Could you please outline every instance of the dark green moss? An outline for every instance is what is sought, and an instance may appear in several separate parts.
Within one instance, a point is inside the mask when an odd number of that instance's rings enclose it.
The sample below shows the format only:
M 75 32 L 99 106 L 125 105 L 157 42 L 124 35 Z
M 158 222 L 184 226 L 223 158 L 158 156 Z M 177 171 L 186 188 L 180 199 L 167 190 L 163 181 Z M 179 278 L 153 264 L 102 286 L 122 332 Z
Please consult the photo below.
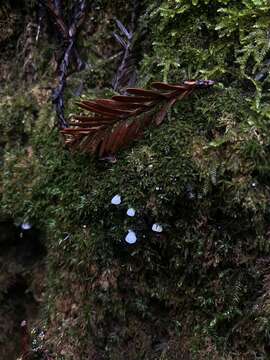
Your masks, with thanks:
M 269 246 L 269 107 L 267 103 L 267 78 L 263 84 L 255 80 L 256 72 L 264 66 L 263 60 L 251 51 L 251 39 L 247 33 L 247 28 L 257 25 L 262 39 L 268 7 L 264 2 L 214 1 L 163 2 L 158 8 L 150 2 L 140 20 L 140 29 L 151 27 L 151 33 L 144 41 L 149 47 L 140 66 L 140 84 L 147 84 L 152 78 L 178 82 L 184 78 L 214 76 L 219 82 L 213 90 L 199 92 L 175 107 L 162 126 L 148 129 L 144 138 L 119 153 L 117 164 L 102 163 L 87 155 L 69 153 L 64 147 L 58 132 L 53 126 L 54 115 L 49 105 L 36 106 L 31 99 L 29 107 L 19 101 L 13 121 L 22 129 L 15 134 L 20 139 L 25 130 L 21 126 L 24 117 L 31 121 L 34 112 L 35 125 L 28 134 L 27 149 L 21 141 L 15 148 L 10 138 L 6 137 L 2 181 L 2 207 L 4 212 L 13 218 L 30 221 L 46 233 L 48 252 L 47 299 L 43 313 L 49 330 L 49 341 L 57 351 L 63 350 L 63 358 L 87 358 L 99 355 L 105 359 L 179 359 L 179 352 L 191 359 L 249 358 L 253 354 L 268 357 L 269 323 L 269 300 L 267 283 Z M 99 94 L 111 95 L 106 89 L 112 69 L 93 57 L 96 66 L 85 83 L 84 95 L 92 97 Z M 66 113 L 75 111 L 72 92 L 86 73 L 81 73 L 79 78 L 71 78 Z M 136 231 L 138 242 L 130 247 L 123 241 L 129 229 Z M 112 13 L 105 13 L 110 20 L 99 41 L 110 42 Z M 161 224 L 164 232 L 157 234 L 151 230 L 153 223 Z M 123 200 L 119 206 L 112 205 L 111 200 L 118 193 Z M 242 17 L 237 28 L 227 13 L 231 8 L 233 21 L 237 20 L 237 11 Z M 130 206 L 136 210 L 135 218 L 127 218 L 126 211 Z M 3 105 L 3 113 L 14 114 L 15 104 L 10 108 Z M 97 77 L 103 90 L 93 88 Z M 263 48 L 256 42 L 255 46 L 258 51 Z M 81 38 L 82 43 L 88 43 L 87 39 Z M 265 57 L 268 50 L 263 46 Z

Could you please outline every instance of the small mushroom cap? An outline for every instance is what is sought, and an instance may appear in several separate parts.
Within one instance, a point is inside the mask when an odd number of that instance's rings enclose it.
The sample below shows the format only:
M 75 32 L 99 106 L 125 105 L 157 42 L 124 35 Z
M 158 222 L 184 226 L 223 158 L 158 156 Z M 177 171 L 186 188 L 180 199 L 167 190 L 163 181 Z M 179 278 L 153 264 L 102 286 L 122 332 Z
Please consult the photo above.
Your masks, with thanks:
M 116 205 L 122 204 L 121 203 L 121 196 L 118 194 L 114 196 L 111 200 L 111 204 Z
M 26 222 L 21 224 L 21 229 L 24 230 L 29 230 L 33 227 L 32 226 L 30 223 Z
M 160 224 L 156 223 L 152 225 L 152 230 L 155 232 L 161 233 L 163 230 L 163 228 Z
M 137 239 L 137 237 L 134 231 L 130 230 L 128 230 L 128 234 L 126 235 L 125 240 L 128 244 L 132 244 L 136 243 Z
M 130 207 L 127 211 L 127 215 L 131 217 L 134 217 L 136 212 L 135 209 L 131 208 Z

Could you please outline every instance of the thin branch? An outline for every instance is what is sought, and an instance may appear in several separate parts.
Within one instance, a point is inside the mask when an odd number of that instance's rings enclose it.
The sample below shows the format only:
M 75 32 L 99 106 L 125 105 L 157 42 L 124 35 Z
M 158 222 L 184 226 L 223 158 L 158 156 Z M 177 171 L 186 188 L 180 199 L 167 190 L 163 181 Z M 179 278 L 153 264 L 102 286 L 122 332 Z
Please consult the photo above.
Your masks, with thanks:
M 27 360 L 29 356 L 31 348 L 30 343 L 30 338 L 28 330 L 27 322 L 24 319 L 21 323 L 20 327 L 21 329 L 21 344 L 22 360 Z
M 136 29 L 137 25 L 137 19 L 139 10 L 139 2 L 136 0 L 134 0 L 132 12 L 131 16 L 131 20 L 130 31 L 122 24 L 123 23 L 116 18 L 116 23 L 119 30 L 120 34 L 114 32 L 113 34 L 117 42 L 122 46 L 123 50 L 123 56 L 121 61 L 119 65 L 115 76 L 112 83 L 113 89 L 121 93 L 125 93 L 125 88 L 136 85 L 137 78 L 136 61 L 136 55 L 134 50 L 135 34 Z
M 85 66 L 84 62 L 80 58 L 75 45 L 76 37 L 85 17 L 86 5 L 85 0 L 80 0 L 76 1 L 72 12 L 71 22 L 68 26 L 62 16 L 62 4 L 61 0 L 48 0 L 42 2 L 47 8 L 50 13 L 53 17 L 56 26 L 61 35 L 62 39 L 64 40 L 65 48 L 62 59 L 58 67 L 59 75 L 59 79 L 58 86 L 53 90 L 52 99 L 58 118 L 58 127 L 61 129 L 68 127 L 68 124 L 65 118 L 64 111 L 64 92 L 66 85 L 66 80 L 69 74 L 69 69 L 74 58 L 76 62 L 76 70 L 78 71 L 82 70 Z

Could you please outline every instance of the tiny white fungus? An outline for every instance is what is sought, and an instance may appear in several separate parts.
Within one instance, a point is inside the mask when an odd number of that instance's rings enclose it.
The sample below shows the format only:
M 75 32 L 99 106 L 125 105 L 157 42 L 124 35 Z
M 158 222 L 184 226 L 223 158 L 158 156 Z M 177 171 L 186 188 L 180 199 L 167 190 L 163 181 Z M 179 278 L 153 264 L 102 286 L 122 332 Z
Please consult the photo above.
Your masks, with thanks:
M 114 196 L 111 200 L 111 204 L 116 205 L 122 204 L 121 203 L 121 196 L 117 194 L 117 195 Z
M 125 240 L 128 244 L 132 244 L 136 243 L 137 239 L 135 232 L 131 230 L 128 230 L 128 234 L 126 235 Z
M 134 217 L 136 212 L 135 209 L 131 208 L 130 207 L 127 211 L 127 215 L 131 217 Z
M 163 229 L 161 225 L 157 223 L 156 223 L 152 225 L 152 230 L 155 232 L 159 232 L 160 234 L 163 230 Z
M 195 194 L 191 191 L 189 192 L 188 193 L 188 198 L 191 200 L 195 198 Z
M 24 230 L 30 230 L 32 227 L 33 226 L 29 223 L 26 222 L 21 224 L 21 229 Z

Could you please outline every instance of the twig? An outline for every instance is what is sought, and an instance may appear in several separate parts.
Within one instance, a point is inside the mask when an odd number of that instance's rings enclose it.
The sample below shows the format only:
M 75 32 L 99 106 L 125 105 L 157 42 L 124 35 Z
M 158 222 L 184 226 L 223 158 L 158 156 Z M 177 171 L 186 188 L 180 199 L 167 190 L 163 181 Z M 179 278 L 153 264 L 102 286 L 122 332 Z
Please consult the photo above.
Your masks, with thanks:
M 27 360 L 29 356 L 30 352 L 30 338 L 29 336 L 27 323 L 24 319 L 21 323 L 20 328 L 21 326 L 21 344 L 22 360 Z
M 113 89 L 121 93 L 125 93 L 125 88 L 135 85 L 137 80 L 136 61 L 136 57 L 134 51 L 134 35 L 136 30 L 138 13 L 139 5 L 139 1 L 135 0 L 133 6 L 131 17 L 131 21 L 130 30 L 125 27 L 120 20 L 116 19 L 116 23 L 121 35 L 114 32 L 113 34 L 116 40 L 124 49 L 123 56 L 112 83 Z
M 61 0 L 47 0 L 47 2 L 43 1 L 42 2 L 47 8 L 50 13 L 54 18 L 55 24 L 58 29 L 65 44 L 65 48 L 62 59 L 58 65 L 59 79 L 58 86 L 53 90 L 52 99 L 58 118 L 57 126 L 61 129 L 67 128 L 68 124 L 65 118 L 64 111 L 64 92 L 66 85 L 66 80 L 69 74 L 70 74 L 69 69 L 74 57 L 77 65 L 75 70 L 80 71 L 86 66 L 80 58 L 77 50 L 75 44 L 78 31 L 84 21 L 86 8 L 86 4 L 85 0 L 80 0 L 76 1 L 73 10 L 73 14 L 70 25 L 67 25 L 63 18 L 62 11 L 62 4 Z

